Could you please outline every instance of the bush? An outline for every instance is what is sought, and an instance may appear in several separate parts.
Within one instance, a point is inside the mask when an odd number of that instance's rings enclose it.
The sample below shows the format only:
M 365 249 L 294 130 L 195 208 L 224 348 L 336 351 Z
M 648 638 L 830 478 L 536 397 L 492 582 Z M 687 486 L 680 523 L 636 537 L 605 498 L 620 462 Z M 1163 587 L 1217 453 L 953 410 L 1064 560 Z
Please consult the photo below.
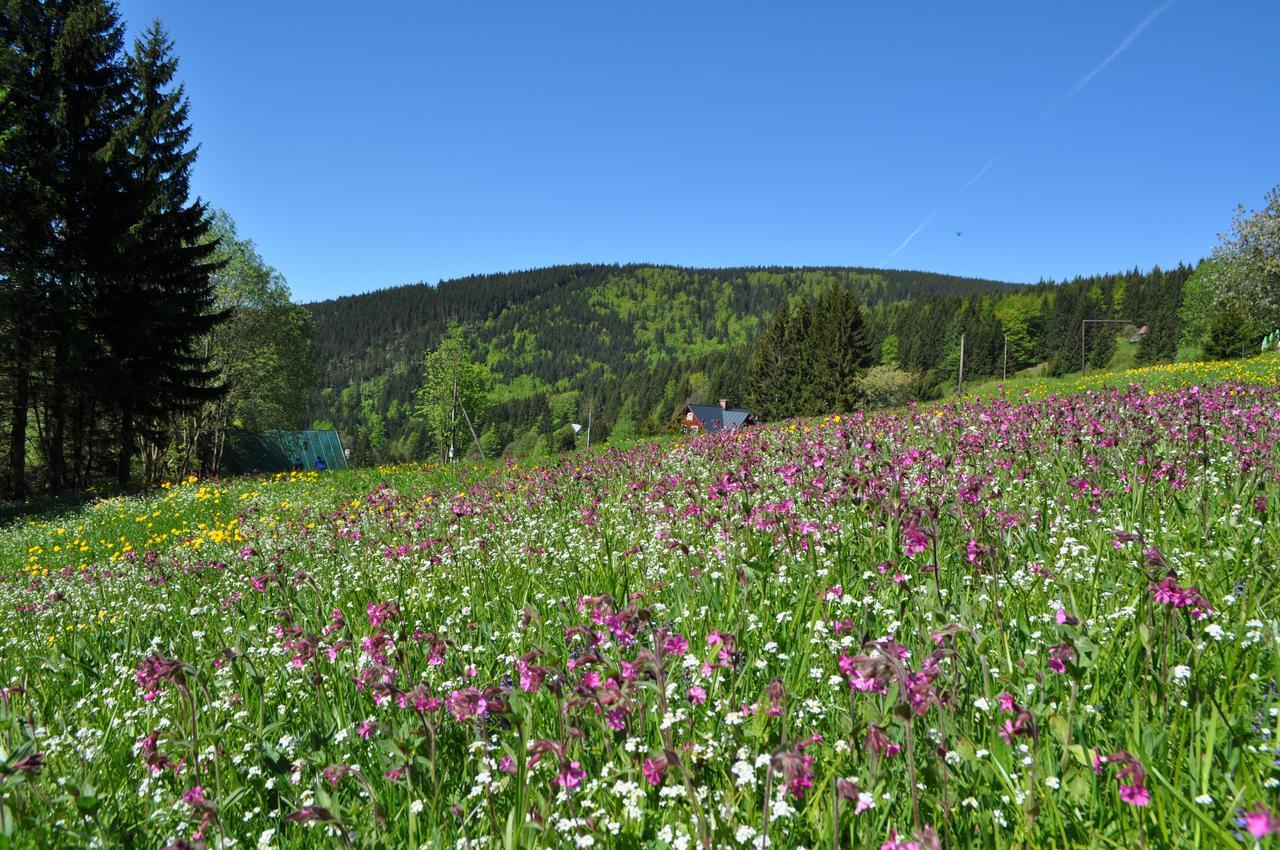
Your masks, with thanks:
M 1212 359 L 1225 359 L 1249 356 L 1258 352 L 1261 335 L 1247 309 L 1239 301 L 1228 301 L 1217 305 L 1209 324 L 1208 337 L 1204 349 L 1205 356 Z
M 865 396 L 865 405 L 870 408 L 891 407 L 905 404 L 920 398 L 921 376 L 917 373 L 884 365 L 872 367 L 859 380 L 860 389 Z

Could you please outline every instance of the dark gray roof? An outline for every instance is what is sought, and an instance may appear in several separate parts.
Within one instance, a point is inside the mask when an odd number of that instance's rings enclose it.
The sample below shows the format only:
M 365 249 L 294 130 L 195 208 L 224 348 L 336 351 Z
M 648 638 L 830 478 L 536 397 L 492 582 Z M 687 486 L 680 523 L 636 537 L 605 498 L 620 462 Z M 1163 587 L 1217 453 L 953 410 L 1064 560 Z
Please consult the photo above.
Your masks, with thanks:
M 723 429 L 734 430 L 744 425 L 752 415 L 750 410 L 732 407 L 723 410 L 719 405 L 691 404 L 688 407 L 701 424 L 705 431 L 711 432 Z

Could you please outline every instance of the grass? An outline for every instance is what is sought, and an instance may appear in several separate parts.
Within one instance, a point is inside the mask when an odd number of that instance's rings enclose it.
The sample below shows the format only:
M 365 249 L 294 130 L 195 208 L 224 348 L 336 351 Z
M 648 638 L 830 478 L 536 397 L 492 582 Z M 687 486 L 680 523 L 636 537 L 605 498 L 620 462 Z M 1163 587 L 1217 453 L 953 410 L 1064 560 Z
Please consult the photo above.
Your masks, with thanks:
M 761 428 L 739 435 L 565 457 L 549 468 L 416 466 L 178 484 L 144 496 L 113 499 L 0 528 L 0 847 L 864 847 L 1249 847 L 1243 816 L 1263 825 L 1280 786 L 1280 626 L 1277 621 L 1277 360 L 1176 366 L 1067 383 L 1041 382 L 951 404 Z
M 1016 377 L 1005 380 L 992 380 L 968 386 L 964 398 L 999 398 L 1019 400 L 1034 400 L 1052 396 L 1068 395 L 1108 388 L 1123 388 L 1130 384 L 1139 384 L 1149 391 L 1172 389 L 1197 384 L 1212 384 L 1229 381 L 1262 386 L 1275 386 L 1280 383 L 1280 353 L 1270 352 L 1253 358 L 1222 361 L 1191 361 L 1132 368 L 1070 374 L 1055 378 L 1040 376 Z

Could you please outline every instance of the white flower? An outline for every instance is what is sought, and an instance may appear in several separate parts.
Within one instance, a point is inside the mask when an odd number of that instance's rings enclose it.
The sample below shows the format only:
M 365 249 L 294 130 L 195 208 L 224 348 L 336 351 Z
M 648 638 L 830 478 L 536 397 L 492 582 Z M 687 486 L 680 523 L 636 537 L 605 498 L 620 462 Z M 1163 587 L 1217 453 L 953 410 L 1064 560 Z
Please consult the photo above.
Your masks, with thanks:
M 415 815 L 421 813 L 424 808 L 424 802 L 420 799 L 415 799 L 410 805 L 410 812 Z
M 260 834 L 257 843 L 257 848 L 260 850 L 269 850 L 275 833 L 275 828 L 268 828 Z
M 1052 789 L 1057 790 L 1060 786 L 1060 780 L 1054 776 L 1047 776 L 1045 779 L 1045 785 Z
M 1185 665 L 1177 665 L 1172 670 L 1172 676 L 1175 681 L 1182 681 L 1187 679 L 1190 677 L 1191 671 L 1189 667 Z
M 1212 805 L 1214 801 L 1211 795 L 1207 794 L 1203 794 L 1196 797 L 1194 801 L 1199 805 L 1204 806 Z
M 1216 640 L 1221 641 L 1224 636 L 1224 630 L 1218 623 L 1212 623 L 1205 628 L 1205 632 Z

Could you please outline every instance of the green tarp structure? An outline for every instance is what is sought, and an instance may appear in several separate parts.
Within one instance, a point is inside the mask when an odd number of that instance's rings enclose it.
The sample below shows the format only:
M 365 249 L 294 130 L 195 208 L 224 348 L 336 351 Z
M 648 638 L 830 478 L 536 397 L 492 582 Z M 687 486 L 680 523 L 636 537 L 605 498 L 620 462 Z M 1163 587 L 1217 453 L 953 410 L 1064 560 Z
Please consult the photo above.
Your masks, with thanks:
M 223 464 L 223 472 L 241 474 L 260 472 L 285 472 L 300 467 L 306 470 L 315 470 L 317 458 L 323 458 L 327 470 L 347 470 L 347 459 L 338 433 L 333 430 L 309 430 L 295 431 L 273 430 L 259 434 L 241 433 L 231 437 Z

